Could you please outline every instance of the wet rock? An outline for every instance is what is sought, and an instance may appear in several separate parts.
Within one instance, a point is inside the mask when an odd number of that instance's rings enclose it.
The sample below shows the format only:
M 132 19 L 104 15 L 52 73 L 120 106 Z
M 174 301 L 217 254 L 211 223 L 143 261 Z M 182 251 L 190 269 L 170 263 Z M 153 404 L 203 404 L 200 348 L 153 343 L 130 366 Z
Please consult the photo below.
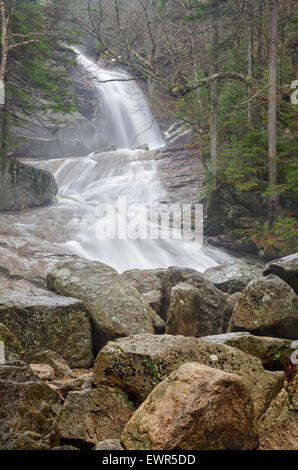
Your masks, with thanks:
M 272 274 L 276 275 L 282 279 L 293 288 L 297 295 L 298 293 L 298 252 L 290 255 L 273 261 L 266 265 L 263 272 L 265 276 Z
M 228 263 L 218 266 L 207 269 L 203 274 L 206 279 L 211 282 L 220 290 L 227 293 L 232 294 L 241 291 L 248 285 L 250 281 L 255 280 L 262 277 L 262 270 L 260 267 L 240 261 L 233 261 Z
M 6 267 L 0 266 L 0 293 L 5 292 L 12 289 L 25 291 L 26 290 L 30 290 L 35 288 L 37 286 L 32 283 L 20 275 L 11 275 L 9 271 Z M 4 256 L 1 255 L 2 261 L 6 261 Z M 0 242 L 0 250 L 1 248 L 1 240 Z M 2 247 L 3 250 L 3 244 Z
M 242 229 L 229 229 L 225 228 L 225 231 L 217 236 L 208 237 L 207 242 L 214 247 L 223 248 L 233 251 L 240 254 L 247 253 L 253 255 L 261 255 L 258 248 L 251 238 L 249 233 L 244 233 Z M 223 221 L 225 219 L 220 219 Z
M 298 442 L 297 438 L 298 434 L 298 413 L 293 408 L 289 392 L 283 389 L 272 402 L 266 412 L 259 421 L 260 449 L 263 450 L 297 450 L 298 446 Z
M 194 136 L 193 134 L 193 130 L 186 125 L 184 121 L 178 121 L 170 125 L 170 127 L 166 130 L 165 134 L 167 145 L 172 146 L 184 145 L 185 146 L 191 142 Z
M 154 330 L 156 334 L 164 334 L 165 332 L 166 327 L 166 323 L 159 315 L 155 314 L 154 317 L 153 322 L 154 326 Z
M 120 439 L 108 439 L 97 443 L 93 449 L 92 450 L 100 451 L 107 450 L 124 450 L 122 446 L 121 447 Z
M 55 451 L 79 451 L 80 449 L 70 445 L 65 445 L 61 446 L 54 447 L 50 450 Z
M 251 281 L 244 291 L 232 315 L 229 328 L 229 332 L 240 331 L 246 331 L 259 336 L 268 336 L 292 339 L 297 339 L 298 335 L 298 297 L 288 284 L 278 277 L 270 274 L 267 278 Z
M 119 439 L 126 424 L 128 422 L 135 410 L 135 406 L 130 402 L 124 394 L 115 389 L 102 386 L 100 386 L 95 389 L 71 392 L 67 395 L 57 426 L 57 431 L 60 435 L 60 439 L 64 444 L 71 443 L 81 448 L 91 447 L 98 442 L 107 439 Z
M 172 288 L 169 310 L 167 316 L 166 334 L 200 337 L 209 334 L 219 334 L 223 332 L 224 320 L 227 314 L 228 306 L 226 299 L 223 294 L 210 283 L 202 278 L 200 283 L 196 277 L 196 287 L 185 283 L 180 283 Z
M 39 170 L 24 164 L 14 159 L 8 158 L 0 159 L 0 211 L 11 211 L 24 209 L 48 204 L 52 202 L 57 193 L 58 188 L 52 175 L 44 170 Z
M 187 204 L 199 203 L 200 197 L 199 195 L 204 185 L 204 168 L 198 157 L 197 148 L 187 149 L 183 143 L 172 146 L 166 147 L 155 152 L 155 158 L 157 162 L 159 177 L 162 185 L 166 192 L 166 202 L 171 203 Z
M 237 236 L 237 230 L 242 230 L 250 227 L 254 227 L 263 224 L 266 213 L 266 202 L 259 191 L 242 191 L 230 185 L 225 184 L 221 184 L 218 188 L 210 193 L 204 205 L 204 209 L 207 217 L 204 223 L 204 232 L 206 235 L 215 236 L 221 235 L 220 240 L 222 244 L 228 248 L 239 250 L 244 246 L 240 236 L 233 239 L 233 230 Z M 258 252 L 257 247 L 252 243 L 251 248 L 251 252 Z M 250 253 L 248 241 L 247 243 L 247 248 Z
M 74 372 L 70 368 L 65 360 L 54 351 L 48 350 L 36 354 L 33 358 L 37 361 L 44 364 L 49 364 L 53 369 L 55 373 L 56 378 L 67 377 L 75 377 Z
M 101 112 L 98 100 L 97 90 L 84 68 L 79 65 L 68 64 L 68 60 L 75 61 L 75 52 L 68 50 L 56 50 L 56 64 L 51 64 L 52 69 L 58 65 L 58 70 L 63 73 L 68 72 L 71 77 L 73 94 L 77 111 L 70 114 L 56 113 L 54 115 L 50 112 L 45 113 L 41 112 L 34 117 L 25 121 L 23 126 L 12 129 L 14 135 L 18 144 L 17 148 L 13 148 L 14 155 L 18 156 L 36 158 L 50 158 L 82 156 L 87 155 L 95 149 L 100 149 L 108 144 L 100 130 L 100 124 Z M 32 91 L 32 98 L 40 99 Z M 44 104 L 49 103 L 45 100 Z
M 51 444 L 50 440 L 48 436 L 43 436 L 40 434 L 29 431 L 22 433 L 14 433 L 13 438 L 5 441 L 5 446 L 4 450 L 31 450 L 29 451 L 36 450 L 51 450 Z M 1 443 L 0 448 L 1 450 Z
M 135 148 L 134 150 L 144 150 L 149 151 L 149 148 L 147 144 L 142 144 L 144 145 L 141 145 Z
M 146 270 L 134 269 L 133 270 L 129 270 L 122 273 L 122 277 L 128 282 L 134 286 L 140 293 L 146 301 L 157 314 L 160 314 L 161 309 L 162 305 L 163 296 L 162 275 L 165 275 L 165 270 L 154 270 L 150 269 Z
M 240 450 L 257 449 L 258 441 L 253 405 L 249 391 L 244 381 L 235 375 L 213 369 L 204 365 L 196 363 L 186 363 L 174 372 L 154 389 L 126 426 L 121 437 L 121 442 L 126 450 Z
M 36 375 L 42 380 L 46 381 L 47 380 L 49 381 L 54 380 L 55 376 L 55 374 L 54 369 L 50 366 L 46 364 L 30 364 L 30 367 L 34 373 Z
M 242 295 L 242 293 L 240 292 L 235 292 L 235 293 L 228 296 L 227 299 L 228 304 L 230 305 L 231 311 L 232 312 L 235 307 L 238 303 Z
M 136 289 L 130 285 L 111 267 L 99 262 L 75 261 L 60 265 L 48 275 L 48 287 L 58 293 L 65 295 L 75 296 L 84 302 L 91 317 L 93 334 L 93 342 L 94 352 L 97 353 L 106 343 L 109 340 L 128 335 L 145 332 L 154 333 L 153 321 L 154 317 L 154 312 L 144 300 Z
M 94 388 L 98 385 L 98 382 L 96 377 L 93 372 L 89 372 L 91 373 L 81 375 L 81 376 L 75 378 L 67 381 L 61 384 L 59 384 L 59 389 L 64 396 L 66 396 L 69 392 L 76 391 L 84 390 Z
M 286 389 L 288 394 L 288 399 L 290 403 L 292 409 L 296 411 L 297 413 L 298 409 L 298 374 L 296 374 L 294 378 L 288 385 Z
M 246 338 L 246 337 L 251 335 L 250 333 L 246 332 L 239 332 L 235 333 L 228 333 L 216 335 L 213 335 L 202 337 L 200 339 L 210 343 L 223 344 L 231 345 L 230 344 L 230 342 L 235 342 L 236 344 L 242 340 L 242 338 Z
M 48 441 L 44 442 L 40 440 L 40 437 L 44 438 L 48 437 L 52 433 L 55 420 L 61 408 L 60 399 L 58 393 L 49 388 L 46 384 L 42 383 L 27 365 L 19 361 L 15 363 L 8 363 L 0 366 L 0 449 L 38 449 L 48 445 Z M 35 439 L 31 434 L 35 432 Z M 40 435 L 36 439 L 36 434 Z
M 4 342 L 5 354 L 9 353 L 13 353 L 17 355 L 23 355 L 23 350 L 15 336 L 4 324 L 0 323 L 0 341 Z
M 57 245 L 65 241 L 65 233 L 62 234 L 61 226 L 62 222 L 67 228 L 69 220 L 64 212 L 62 218 L 56 219 L 57 215 L 55 206 L 49 206 L 33 210 L 14 213 L 10 212 L 0 213 L 0 257 L 1 261 L 0 278 L 0 292 L 5 292 L 9 289 L 26 291 L 31 290 L 37 287 L 44 288 L 46 284 L 46 277 L 48 272 L 61 262 L 76 259 L 78 258 L 65 248 Z M 49 213 L 53 211 L 52 217 Z
M 241 350 L 246 353 L 258 358 L 262 361 L 263 367 L 268 370 L 282 370 L 289 364 L 292 351 L 291 345 L 293 341 L 285 339 L 254 336 L 247 332 L 239 332 L 237 333 L 228 333 L 221 335 L 208 336 L 200 339 L 210 342 L 213 342 L 219 344 L 224 344 Z
M 90 321 L 86 310 L 82 302 L 72 298 L 63 297 L 41 289 L 25 292 L 13 290 L 0 294 L 0 320 L 14 333 L 24 350 L 26 360 L 34 362 L 36 353 L 49 349 L 53 350 L 69 363 L 71 367 L 89 367 L 93 362 Z
M 270 402 L 283 386 L 283 373 L 269 372 L 264 370 L 260 360 L 241 351 L 222 344 L 209 343 L 196 338 L 166 335 L 156 336 L 149 334 L 142 334 L 110 342 L 100 351 L 95 363 L 94 372 L 100 382 L 119 388 L 125 392 L 135 401 L 139 404 L 145 400 L 154 387 L 185 362 L 198 362 L 207 366 L 241 376 L 246 383 L 251 393 L 258 416 L 265 411 Z
M 205 290 L 207 294 L 203 309 L 213 311 L 213 309 L 218 307 L 220 312 L 226 312 L 229 316 L 231 312 L 227 305 L 226 296 L 212 285 L 210 282 L 205 280 L 202 274 L 195 270 L 188 268 L 171 267 L 159 274 L 161 276 L 163 291 L 163 301 L 161 315 L 165 320 L 166 318 L 171 301 L 172 291 L 173 287 L 180 283 L 185 283 L 194 287 L 200 291 L 203 297 L 203 293 Z

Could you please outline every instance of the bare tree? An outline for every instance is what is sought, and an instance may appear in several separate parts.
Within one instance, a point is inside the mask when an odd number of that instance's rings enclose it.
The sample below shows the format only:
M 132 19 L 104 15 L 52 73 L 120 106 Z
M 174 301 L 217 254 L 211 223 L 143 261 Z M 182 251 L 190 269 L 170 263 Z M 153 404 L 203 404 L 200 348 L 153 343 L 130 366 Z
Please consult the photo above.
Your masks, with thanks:
M 271 0 L 270 44 L 269 65 L 269 85 L 268 108 L 268 176 L 269 184 L 272 190 L 277 184 L 277 58 L 278 36 L 278 0 Z M 279 197 L 277 193 L 268 195 L 268 215 L 269 223 L 271 224 L 275 215 L 279 209 Z

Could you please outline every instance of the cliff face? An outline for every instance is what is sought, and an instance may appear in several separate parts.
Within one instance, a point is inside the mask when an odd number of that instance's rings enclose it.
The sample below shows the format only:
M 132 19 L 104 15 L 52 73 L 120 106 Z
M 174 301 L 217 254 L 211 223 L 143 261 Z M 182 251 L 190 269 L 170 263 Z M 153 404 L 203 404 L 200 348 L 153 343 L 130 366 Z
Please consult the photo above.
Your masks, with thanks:
M 25 122 L 23 126 L 13 129 L 12 133 L 16 138 L 17 146 L 12 148 L 11 152 L 13 156 L 25 158 L 57 158 L 69 156 L 82 156 L 87 155 L 95 150 L 99 151 L 108 145 L 100 130 L 101 109 L 98 103 L 98 99 L 96 89 L 88 76 L 81 66 L 69 63 L 66 59 L 70 59 L 75 60 L 75 54 L 70 51 L 57 51 L 57 69 L 70 74 L 72 83 L 72 92 L 75 98 L 75 104 L 77 112 L 65 115 L 61 113 L 54 114 L 41 112 L 34 117 L 34 119 Z M 36 100 L 41 100 L 36 96 Z M 45 101 L 41 104 L 47 104 Z
M 158 162 L 159 176 L 163 185 L 167 192 L 168 202 L 173 203 L 189 204 L 192 203 L 199 203 L 200 199 L 200 192 L 203 188 L 204 169 L 197 155 L 195 150 L 187 150 L 184 145 L 170 146 L 160 150 L 155 153 L 155 158 Z
M 51 202 L 57 193 L 58 189 L 53 176 L 48 172 L 31 167 L 13 159 L 0 160 L 0 210 L 10 211 L 15 210 L 19 210 L 46 204 Z

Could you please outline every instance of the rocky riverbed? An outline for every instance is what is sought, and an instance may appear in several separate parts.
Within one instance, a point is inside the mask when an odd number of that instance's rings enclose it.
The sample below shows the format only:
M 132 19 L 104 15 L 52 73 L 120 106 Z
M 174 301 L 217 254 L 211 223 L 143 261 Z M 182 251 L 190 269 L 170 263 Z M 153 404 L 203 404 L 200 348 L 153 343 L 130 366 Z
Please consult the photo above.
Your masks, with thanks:
M 17 265 L 17 245 L 15 266 L 1 267 L 0 286 L 0 336 L 5 346 L 5 360 L 0 366 L 0 449 L 60 450 L 111 449 L 147 450 L 260 449 L 298 449 L 298 394 L 297 367 L 294 362 L 298 324 L 298 306 L 297 287 L 292 281 L 297 278 L 298 254 L 270 263 L 264 269 L 237 261 L 207 270 L 206 274 L 183 268 L 132 270 L 120 274 L 114 269 L 102 263 L 83 260 L 58 251 L 51 256 L 38 254 L 40 266 L 37 271 L 29 264 L 23 278 Z

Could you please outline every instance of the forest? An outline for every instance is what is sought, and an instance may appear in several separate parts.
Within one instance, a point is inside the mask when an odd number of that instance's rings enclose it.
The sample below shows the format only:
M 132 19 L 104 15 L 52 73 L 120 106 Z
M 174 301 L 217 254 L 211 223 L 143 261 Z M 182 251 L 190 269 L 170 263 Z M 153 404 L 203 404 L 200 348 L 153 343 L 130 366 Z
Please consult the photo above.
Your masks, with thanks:
M 192 145 L 205 169 L 206 189 L 207 194 L 221 184 L 231 185 L 244 192 L 253 191 L 266 200 L 267 214 L 263 226 L 248 228 L 248 235 L 270 256 L 289 254 L 297 242 L 297 214 L 295 200 L 297 196 L 297 85 L 295 73 L 297 64 L 297 17 L 294 1 L 267 2 L 261 1 L 153 1 L 149 0 L 107 1 L 65 1 L 50 2 L 21 1 L 3 3 L 4 13 L 8 26 L 2 29 L 3 52 L 0 79 L 7 82 L 6 115 L 2 127 L 2 155 L 6 152 L 6 142 L 9 138 L 7 122 L 35 112 L 36 104 L 30 97 L 30 90 L 37 89 L 40 94 L 50 98 L 49 108 L 54 111 L 69 112 L 73 107 L 68 85 L 68 78 L 47 67 L 47 62 L 57 49 L 59 41 L 65 44 L 75 42 L 85 45 L 94 56 L 128 68 L 138 80 L 147 82 L 144 86 L 152 104 L 160 114 L 183 120 L 193 131 Z

